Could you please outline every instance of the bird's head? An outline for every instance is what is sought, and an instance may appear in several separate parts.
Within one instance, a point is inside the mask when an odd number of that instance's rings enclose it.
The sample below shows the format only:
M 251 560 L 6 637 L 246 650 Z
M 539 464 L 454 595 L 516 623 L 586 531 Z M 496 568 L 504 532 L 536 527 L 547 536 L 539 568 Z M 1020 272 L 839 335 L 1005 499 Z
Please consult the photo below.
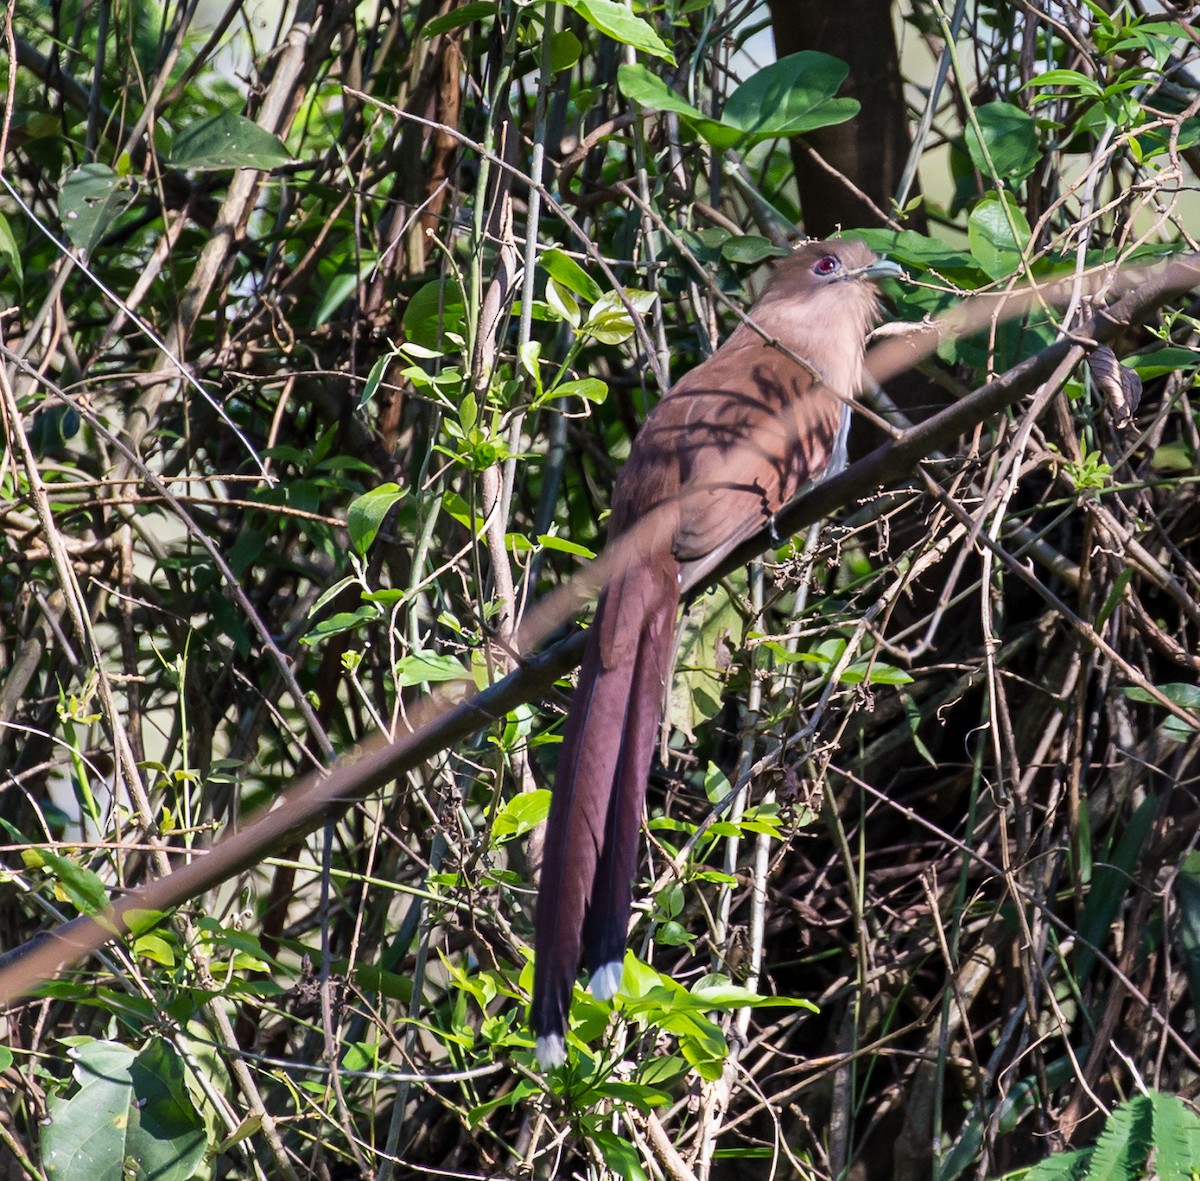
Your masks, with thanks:
M 773 274 L 751 314 L 757 327 L 773 336 L 785 347 L 817 367 L 832 387 L 848 394 L 856 391 L 859 384 L 866 336 L 879 319 L 879 295 L 876 284 L 880 279 L 904 274 L 896 263 L 879 258 L 865 244 L 851 239 L 804 242 L 776 264 Z

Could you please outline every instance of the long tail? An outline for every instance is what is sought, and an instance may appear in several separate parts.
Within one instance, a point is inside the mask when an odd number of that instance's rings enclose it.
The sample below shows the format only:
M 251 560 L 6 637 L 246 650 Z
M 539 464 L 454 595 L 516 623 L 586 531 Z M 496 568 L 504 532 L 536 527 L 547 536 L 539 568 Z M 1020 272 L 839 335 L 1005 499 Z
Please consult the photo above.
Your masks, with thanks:
M 540 1062 L 547 1068 L 565 1061 L 565 1028 L 583 946 L 596 995 L 612 996 L 619 984 L 637 863 L 639 828 L 649 766 L 659 721 L 679 597 L 675 564 L 629 566 L 604 592 L 592 627 L 560 753 L 538 893 L 534 995 L 530 1014 Z

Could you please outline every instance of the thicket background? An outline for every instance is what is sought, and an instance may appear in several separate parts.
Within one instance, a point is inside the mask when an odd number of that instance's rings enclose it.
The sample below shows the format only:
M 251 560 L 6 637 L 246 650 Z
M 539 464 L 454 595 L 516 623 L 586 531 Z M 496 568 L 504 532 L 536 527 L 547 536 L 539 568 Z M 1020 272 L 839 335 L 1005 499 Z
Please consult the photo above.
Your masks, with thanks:
M 1196 248 L 1200 39 L 1186 5 L 833 0 L 796 3 L 304 0 L 288 5 L 8 0 L 3 25 L 0 227 L 0 817 L 0 945 L 6 950 L 179 864 L 362 739 L 397 728 L 432 684 L 497 680 L 512 664 L 504 643 L 529 607 L 602 545 L 609 492 L 636 426 L 665 385 L 716 347 L 788 235 L 857 230 L 907 267 L 911 281 L 886 284 L 899 323 L 1054 274 L 1080 278 L 1068 301 L 954 341 L 866 401 L 895 422 L 923 419 L 1071 330 L 1121 267 Z M 1187 295 L 1120 335 L 1113 367 L 1067 370 L 895 487 L 875 490 L 693 603 L 648 806 L 649 847 L 624 991 L 615 1008 L 577 997 L 571 1068 L 547 1079 L 534 1067 L 525 1020 L 532 922 L 531 855 L 569 687 L 521 707 L 259 865 L 74 968 L 7 1012 L 0 1058 L 0 1160 L 6 1177 L 896 1177 L 993 1177 L 1044 1161 L 1037 1176 L 1188 1177 L 1199 1163 L 1200 866 L 1196 775 L 1200 608 L 1196 303 Z M 854 455 L 884 437 L 860 418 Z

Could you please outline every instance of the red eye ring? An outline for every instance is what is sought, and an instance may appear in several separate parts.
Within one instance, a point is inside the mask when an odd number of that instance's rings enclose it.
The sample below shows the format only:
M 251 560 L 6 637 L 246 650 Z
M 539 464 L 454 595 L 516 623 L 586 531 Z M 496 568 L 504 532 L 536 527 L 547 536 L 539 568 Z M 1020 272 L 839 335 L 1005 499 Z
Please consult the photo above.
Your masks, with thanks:
M 813 268 L 814 273 L 820 276 L 827 276 L 836 272 L 840 266 L 840 261 L 834 256 L 831 255 L 823 257 L 816 262 Z

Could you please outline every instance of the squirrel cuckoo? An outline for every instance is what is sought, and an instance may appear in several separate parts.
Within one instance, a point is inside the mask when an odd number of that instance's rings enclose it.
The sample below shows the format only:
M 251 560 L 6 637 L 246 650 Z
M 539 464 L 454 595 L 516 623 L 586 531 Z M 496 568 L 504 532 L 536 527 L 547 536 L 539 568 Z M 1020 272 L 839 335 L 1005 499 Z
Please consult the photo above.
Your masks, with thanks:
M 583 946 L 593 995 L 608 999 L 619 989 L 637 863 L 639 828 L 652 753 L 663 707 L 682 577 L 695 566 L 711 567 L 745 538 L 762 528 L 806 484 L 841 464 L 850 398 L 860 388 L 866 335 L 878 317 L 876 278 L 902 272 L 855 241 L 805 243 L 778 264 L 764 292 L 744 322 L 714 354 L 675 384 L 654 409 L 637 435 L 613 493 L 609 550 L 612 568 L 597 605 L 560 751 L 546 838 L 537 902 L 535 977 L 531 1016 L 539 1060 L 547 1069 L 566 1060 L 565 1028 Z

